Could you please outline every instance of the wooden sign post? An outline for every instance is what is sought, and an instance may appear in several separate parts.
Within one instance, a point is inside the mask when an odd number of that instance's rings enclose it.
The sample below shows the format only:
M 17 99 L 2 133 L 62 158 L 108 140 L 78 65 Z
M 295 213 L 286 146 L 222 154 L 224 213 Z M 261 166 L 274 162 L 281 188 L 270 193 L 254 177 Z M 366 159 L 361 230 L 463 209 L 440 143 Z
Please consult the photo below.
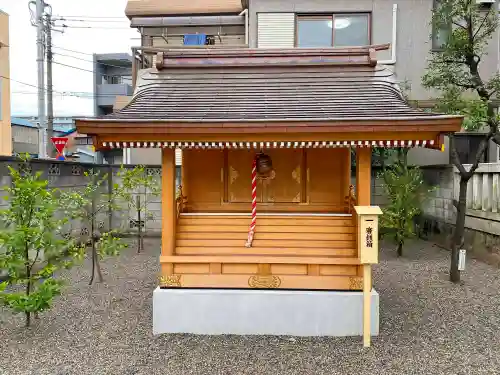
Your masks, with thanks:
M 358 255 L 363 268 L 363 341 L 364 347 L 369 347 L 371 339 L 371 309 L 370 305 L 371 301 L 372 279 L 371 272 L 371 264 L 378 264 L 378 216 L 383 213 L 378 206 L 355 206 L 355 210 L 358 216 L 358 231 L 357 235 Z

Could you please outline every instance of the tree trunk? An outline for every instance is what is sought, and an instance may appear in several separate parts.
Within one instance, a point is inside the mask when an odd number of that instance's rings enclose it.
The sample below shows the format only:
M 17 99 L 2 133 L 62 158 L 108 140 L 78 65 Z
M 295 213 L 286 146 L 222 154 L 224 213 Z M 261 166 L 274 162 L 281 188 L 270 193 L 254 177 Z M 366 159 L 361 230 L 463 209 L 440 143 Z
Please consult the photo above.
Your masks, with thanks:
M 460 184 L 459 197 L 457 205 L 457 214 L 454 232 L 453 234 L 451 250 L 450 279 L 453 283 L 460 283 L 460 271 L 458 270 L 459 252 L 461 246 L 463 241 L 465 222 L 466 210 L 467 188 L 469 178 L 461 176 L 460 180 Z
M 94 236 L 95 230 L 95 221 L 94 216 L 95 208 L 95 200 L 93 196 L 92 199 L 92 211 L 91 226 L 91 230 L 90 234 L 92 250 L 92 265 L 91 278 L 88 285 L 92 285 L 95 276 L 95 272 L 96 264 L 95 266 L 96 261 L 95 252 L 96 254 L 96 249 Z
M 403 243 L 402 241 L 398 243 L 397 252 L 398 257 L 401 257 L 403 254 Z
M 100 265 L 99 255 L 96 250 L 95 253 L 95 263 L 98 277 L 99 283 L 101 283 L 103 282 L 103 278 Z
M 103 278 L 101 270 L 97 252 L 95 240 L 93 238 L 92 243 L 92 267 L 91 278 L 88 285 L 92 285 L 93 282 L 95 277 L 95 272 L 97 271 L 98 280 L 99 284 L 103 282 Z
M 27 281 L 26 286 L 26 296 L 29 296 L 31 291 L 31 269 L 29 261 L 29 249 L 27 244 L 26 242 L 25 250 L 25 254 L 26 274 Z M 29 327 L 31 322 L 31 315 L 29 311 L 25 311 L 26 317 L 26 327 Z
M 95 275 L 95 244 L 93 240 L 92 241 L 92 264 L 91 277 L 89 283 L 89 285 L 92 285 Z
M 28 281 L 26 287 L 26 295 L 29 296 L 30 294 L 31 289 L 31 285 L 30 272 L 29 267 L 27 267 L 27 273 Z M 29 327 L 31 323 L 31 313 L 28 311 L 25 312 L 26 316 L 26 327 Z
M 138 195 L 137 194 L 136 199 L 137 216 L 138 226 L 138 245 L 137 252 L 140 253 L 142 249 L 142 235 L 141 216 L 141 205 L 140 196 Z

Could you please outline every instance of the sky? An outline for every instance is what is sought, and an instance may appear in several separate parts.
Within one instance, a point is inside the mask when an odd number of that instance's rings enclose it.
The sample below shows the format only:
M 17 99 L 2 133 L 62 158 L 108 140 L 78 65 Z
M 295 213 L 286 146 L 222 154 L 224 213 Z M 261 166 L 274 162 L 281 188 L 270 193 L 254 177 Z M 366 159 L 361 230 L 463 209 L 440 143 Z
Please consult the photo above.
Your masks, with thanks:
M 57 21 L 58 25 L 65 23 L 70 26 L 78 26 L 79 28 L 67 27 L 63 33 L 53 32 L 54 61 L 92 71 L 92 53 L 130 53 L 130 46 L 140 45 L 140 34 L 135 30 L 129 28 L 129 22 L 124 13 L 127 0 L 44 0 L 51 5 L 53 17 L 72 17 L 72 21 Z M 29 0 L 0 0 L 0 10 L 9 14 L 11 99 L 12 116 L 21 115 L 37 115 L 37 100 L 36 27 L 31 25 L 28 6 Z M 55 64 L 53 64 L 53 90 L 60 92 L 78 92 L 93 93 L 93 76 L 90 72 Z M 93 115 L 93 98 L 78 98 L 54 93 L 54 116 Z M 30 87 L 13 81 L 13 79 L 36 86 Z M 82 53 L 66 51 L 68 49 Z M 77 57 L 78 59 L 62 55 Z

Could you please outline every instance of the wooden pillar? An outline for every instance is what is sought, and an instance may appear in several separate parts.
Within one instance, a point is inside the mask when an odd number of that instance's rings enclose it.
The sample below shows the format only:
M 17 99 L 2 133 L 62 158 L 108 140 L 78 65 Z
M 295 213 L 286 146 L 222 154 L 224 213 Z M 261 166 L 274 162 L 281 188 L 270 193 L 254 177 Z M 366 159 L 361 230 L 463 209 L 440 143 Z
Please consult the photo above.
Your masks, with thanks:
M 351 148 L 345 148 L 346 152 L 345 165 L 345 178 L 344 195 L 345 197 L 349 196 L 350 192 L 351 180 Z
M 356 150 L 356 204 L 359 206 L 369 206 L 371 203 L 371 155 L 372 149 L 369 147 L 358 147 Z
M 162 151 L 162 236 L 161 256 L 170 256 L 174 254 L 175 248 L 175 233 L 176 215 L 175 192 L 175 149 L 165 148 Z M 170 262 L 166 264 L 162 264 L 162 276 L 173 275 L 173 266 Z
M 188 152 L 190 152 L 186 149 L 185 148 L 182 152 L 181 174 L 181 181 L 182 191 L 183 195 L 189 199 L 188 190 L 189 187 L 187 182 L 188 176 L 188 172 L 186 166 L 188 158 Z
M 370 347 L 371 341 L 371 278 L 371 264 L 363 264 L 363 347 Z

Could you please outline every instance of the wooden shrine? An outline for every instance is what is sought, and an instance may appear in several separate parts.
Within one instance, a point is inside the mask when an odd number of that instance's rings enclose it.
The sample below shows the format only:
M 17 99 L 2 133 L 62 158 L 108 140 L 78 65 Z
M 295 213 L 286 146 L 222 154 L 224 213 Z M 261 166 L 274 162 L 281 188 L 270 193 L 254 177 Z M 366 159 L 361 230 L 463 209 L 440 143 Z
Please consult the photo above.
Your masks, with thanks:
M 387 49 L 387 44 L 360 48 L 338 49 L 310 49 L 166 50 L 158 54 L 156 68 L 140 71 L 134 97 L 123 110 L 102 118 L 78 119 L 77 132 L 92 135 L 97 149 L 157 147 L 162 149 L 162 238 L 160 287 L 169 288 L 268 288 L 363 291 L 365 297 L 364 328 L 365 345 L 369 345 L 369 293 L 371 289 L 371 265 L 378 262 L 378 216 L 382 211 L 370 203 L 372 147 L 421 147 L 441 149 L 444 134 L 460 130 L 462 117 L 425 112 L 409 107 L 403 98 L 391 71 L 376 64 L 376 50 Z M 265 154 L 273 169 L 266 175 L 257 175 L 252 186 L 253 162 L 258 154 Z M 182 186 L 176 198 L 174 149 L 182 148 Z M 252 199 L 255 199 L 256 220 L 252 245 L 245 247 L 252 218 Z M 355 178 L 351 180 L 351 167 L 355 164 Z

